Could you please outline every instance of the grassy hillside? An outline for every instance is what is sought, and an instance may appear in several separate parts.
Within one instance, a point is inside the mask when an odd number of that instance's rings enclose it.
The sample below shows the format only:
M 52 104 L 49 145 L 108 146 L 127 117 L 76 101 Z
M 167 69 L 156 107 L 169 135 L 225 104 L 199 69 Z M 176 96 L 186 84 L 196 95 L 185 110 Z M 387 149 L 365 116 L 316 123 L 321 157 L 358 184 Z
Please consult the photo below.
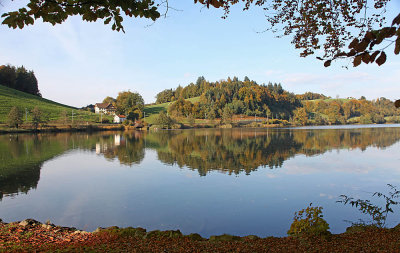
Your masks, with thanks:
M 6 123 L 8 114 L 13 106 L 17 106 L 21 110 L 24 112 L 24 124 L 25 122 L 25 107 L 28 112 L 28 123 L 31 121 L 30 112 L 36 105 L 48 118 L 51 121 L 61 120 L 62 115 L 65 110 L 68 114 L 68 121 L 70 121 L 72 112 L 74 113 L 74 122 L 93 122 L 98 121 L 99 115 L 86 111 L 78 110 L 77 108 L 65 105 L 46 99 L 0 85 L 0 123 Z
M 146 106 L 144 109 L 145 115 L 145 121 L 151 124 L 154 124 L 156 119 L 158 115 L 161 111 L 167 112 L 169 105 L 170 105 L 175 102 L 167 102 L 169 103 L 158 104 Z M 185 99 L 187 100 L 193 103 L 194 103 L 199 101 L 200 97 L 196 97 L 192 98 Z

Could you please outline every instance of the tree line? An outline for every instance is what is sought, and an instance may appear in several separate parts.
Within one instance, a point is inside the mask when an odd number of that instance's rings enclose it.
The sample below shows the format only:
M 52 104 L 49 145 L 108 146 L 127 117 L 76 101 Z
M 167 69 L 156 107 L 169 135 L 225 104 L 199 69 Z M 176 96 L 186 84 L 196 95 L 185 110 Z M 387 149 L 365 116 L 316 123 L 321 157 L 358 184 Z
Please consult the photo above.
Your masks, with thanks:
M 174 118 L 187 118 L 190 123 L 197 119 L 206 119 L 213 120 L 220 117 L 222 123 L 231 123 L 234 115 L 259 117 L 266 123 L 279 123 L 299 125 L 351 124 L 358 123 L 366 124 L 391 122 L 396 123 L 400 122 L 400 111 L 396 109 L 392 101 L 383 97 L 378 99 L 369 101 L 363 96 L 359 99 L 352 98 L 342 99 L 333 99 L 323 94 L 308 92 L 296 95 L 283 89 L 280 83 L 258 84 L 247 77 L 242 81 L 236 78 L 213 82 L 206 81 L 202 75 L 195 83 L 191 83 L 185 87 L 179 86 L 175 89 L 166 89 L 156 95 L 156 103 L 174 102 L 168 108 L 168 115 Z M 189 100 L 197 96 L 196 100 Z
M 23 66 L 17 67 L 10 65 L 2 65 L 0 68 L 0 85 L 1 85 L 34 95 L 41 97 L 42 96 L 39 90 L 38 86 L 38 82 L 34 73 L 32 70 L 28 70 Z
M 40 125 L 44 126 L 49 120 L 48 115 L 43 112 L 38 106 L 36 106 L 30 111 L 32 120 L 31 118 L 32 127 L 36 130 L 38 129 L 39 125 Z M 18 107 L 14 106 L 15 107 L 12 107 L 8 115 L 7 119 L 7 123 L 9 127 L 13 127 L 17 128 L 21 125 L 22 125 L 24 121 L 23 118 L 23 113 Z
M 202 119 L 229 118 L 233 115 L 238 114 L 249 116 L 269 117 L 278 116 L 283 119 L 289 119 L 292 114 L 292 111 L 301 105 L 301 101 L 293 94 L 283 89 L 281 84 L 278 83 L 258 84 L 247 77 L 242 81 L 236 77 L 214 82 L 206 81 L 204 77 L 199 77 L 196 82 L 190 84 L 185 87 L 179 86 L 176 90 L 168 89 L 158 93 L 156 103 L 175 102 L 169 106 L 168 113 L 173 116 L 183 116 L 188 117 L 192 114 L 192 117 Z M 193 103 L 184 99 L 199 97 L 199 101 Z
M 338 124 L 355 124 L 353 123 L 370 124 L 375 123 L 380 124 L 388 122 L 393 123 L 400 123 L 400 112 L 394 105 L 392 101 L 383 97 L 373 100 L 366 100 L 364 96 L 359 99 L 352 98 L 346 99 L 331 99 L 325 100 L 303 101 L 302 107 L 297 108 L 293 113 L 294 115 L 294 123 L 301 125 L 315 125 Z

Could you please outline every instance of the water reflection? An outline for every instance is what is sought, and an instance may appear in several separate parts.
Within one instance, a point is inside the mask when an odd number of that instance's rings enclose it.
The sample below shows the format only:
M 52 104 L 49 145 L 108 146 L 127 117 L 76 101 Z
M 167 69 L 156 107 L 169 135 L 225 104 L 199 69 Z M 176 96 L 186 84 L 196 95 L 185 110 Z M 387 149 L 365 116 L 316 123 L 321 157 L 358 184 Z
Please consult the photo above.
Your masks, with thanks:
M 372 146 L 382 149 L 390 146 L 399 141 L 400 137 L 400 128 L 394 127 L 386 128 L 336 129 L 274 129 L 270 130 L 254 129 L 233 129 L 219 130 L 215 129 L 145 132 L 82 133 L 71 133 L 24 135 L 6 135 L 0 136 L 0 200 L 5 196 L 10 196 L 20 193 L 26 193 L 31 189 L 36 189 L 40 176 L 40 170 L 44 162 L 65 153 L 69 150 L 78 149 L 84 152 L 94 152 L 110 161 L 119 161 L 121 165 L 132 166 L 140 164 L 144 160 L 146 148 L 156 151 L 157 159 L 166 165 L 175 165 L 197 171 L 200 176 L 205 176 L 211 171 L 217 171 L 229 174 L 237 174 L 244 173 L 248 175 L 261 167 L 272 169 L 281 167 L 286 160 L 299 154 L 310 156 L 318 155 L 331 150 L 350 149 L 357 149 L 364 150 Z

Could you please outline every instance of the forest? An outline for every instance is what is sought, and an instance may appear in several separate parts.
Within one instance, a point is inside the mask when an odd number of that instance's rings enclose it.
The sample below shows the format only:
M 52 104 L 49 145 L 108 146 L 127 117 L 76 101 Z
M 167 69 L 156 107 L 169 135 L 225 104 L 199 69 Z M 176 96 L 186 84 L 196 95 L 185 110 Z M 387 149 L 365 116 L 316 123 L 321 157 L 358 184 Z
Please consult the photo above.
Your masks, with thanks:
M 209 82 L 202 75 L 195 83 L 191 83 L 184 87 L 179 86 L 175 89 L 165 89 L 156 95 L 156 104 L 172 102 L 168 109 L 169 116 L 178 119 L 187 118 L 215 120 L 213 119 L 221 119 L 221 123 L 227 124 L 232 123 L 234 116 L 246 117 L 253 116 L 267 124 L 272 123 L 304 125 L 351 124 L 359 123 L 364 124 L 393 122 L 398 124 L 400 111 L 395 108 L 393 101 L 382 97 L 375 100 L 368 100 L 363 96 L 358 99 L 350 97 L 333 99 L 322 94 L 310 92 L 302 94 L 295 94 L 284 89 L 280 83 L 259 84 L 245 76 L 243 82 L 236 77 L 214 82 Z M 187 98 L 200 98 L 193 102 Z
M 5 86 L 11 88 L 24 92 L 41 97 L 41 94 L 38 87 L 38 82 L 33 71 L 32 70 L 28 71 L 24 66 L 17 67 L 10 65 L 0 65 L 0 84 Z

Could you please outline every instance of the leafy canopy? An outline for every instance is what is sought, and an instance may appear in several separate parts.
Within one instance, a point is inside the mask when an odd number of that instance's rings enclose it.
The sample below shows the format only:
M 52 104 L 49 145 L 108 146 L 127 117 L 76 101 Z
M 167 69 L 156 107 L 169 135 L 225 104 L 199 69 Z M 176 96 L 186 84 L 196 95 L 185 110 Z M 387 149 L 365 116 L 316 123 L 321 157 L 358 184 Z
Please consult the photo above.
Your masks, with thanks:
M 295 48 L 303 50 L 299 55 L 303 57 L 317 53 L 321 48 L 324 53 L 322 57 L 318 56 L 319 60 L 325 60 L 325 67 L 330 66 L 332 60 L 347 58 L 352 59 L 354 68 L 358 66 L 363 62 L 366 64 L 376 62 L 379 66 L 385 63 L 386 59 L 385 48 L 395 44 L 394 54 L 399 54 L 400 48 L 400 14 L 393 20 L 390 26 L 385 26 L 385 16 L 387 3 L 391 0 L 376 0 L 370 1 L 362 0 L 260 0 L 194 0 L 208 7 L 212 6 L 216 8 L 222 7 L 225 11 L 224 19 L 228 16 L 231 6 L 244 2 L 244 11 L 254 6 L 262 7 L 266 12 L 266 21 L 270 25 L 267 30 L 282 33 L 277 37 L 292 35 Z M 347 43 L 349 50 L 345 49 Z
M 26 7 L 18 10 L 2 14 L 4 19 L 2 23 L 15 29 L 17 27 L 21 29 L 26 25 L 33 25 L 35 20 L 41 18 L 45 22 L 51 23 L 52 25 L 59 24 L 67 20 L 68 17 L 76 15 L 81 16 L 84 21 L 92 22 L 98 19 L 103 19 L 105 24 L 109 24 L 112 20 L 112 30 L 124 31 L 122 23 L 124 14 L 129 17 L 144 17 L 154 21 L 161 16 L 158 10 L 159 4 L 155 4 L 155 2 L 150 0 L 143 0 L 139 1 L 133 0 L 123 0 L 119 1 L 113 0 L 94 1 L 88 0 L 30 0 Z
M 266 20 L 269 25 L 268 30 L 275 32 L 281 32 L 280 36 L 293 35 L 292 44 L 298 49 L 302 50 L 300 56 L 305 57 L 316 53 L 321 50 L 324 52 L 322 57 L 318 56 L 317 58 L 325 61 L 324 66 L 329 67 L 332 60 L 344 58 L 352 59 L 355 67 L 362 63 L 366 64 L 376 62 L 379 66 L 386 62 L 385 48 L 395 44 L 394 54 L 399 54 L 400 48 L 400 14 L 395 18 L 390 26 L 385 26 L 385 16 L 387 4 L 390 0 L 332 0 L 194 0 L 194 3 L 198 3 L 208 7 L 223 8 L 225 12 L 224 19 L 228 16 L 231 6 L 241 3 L 246 11 L 253 6 L 262 7 L 266 12 Z M 80 15 L 84 21 L 92 22 L 102 18 L 105 24 L 112 22 L 112 30 L 125 31 L 122 23 L 124 15 L 128 17 L 144 17 L 154 21 L 160 17 L 160 7 L 165 5 L 168 12 L 168 0 L 160 0 L 157 4 L 151 0 L 125 0 L 121 1 L 111 0 L 100 1 L 82 0 L 30 0 L 25 8 L 3 14 L 3 24 L 13 28 L 22 28 L 26 25 L 34 24 L 35 20 L 41 18 L 44 22 L 48 22 L 54 25 L 64 22 L 69 16 Z M 350 44 L 346 50 L 346 44 Z

